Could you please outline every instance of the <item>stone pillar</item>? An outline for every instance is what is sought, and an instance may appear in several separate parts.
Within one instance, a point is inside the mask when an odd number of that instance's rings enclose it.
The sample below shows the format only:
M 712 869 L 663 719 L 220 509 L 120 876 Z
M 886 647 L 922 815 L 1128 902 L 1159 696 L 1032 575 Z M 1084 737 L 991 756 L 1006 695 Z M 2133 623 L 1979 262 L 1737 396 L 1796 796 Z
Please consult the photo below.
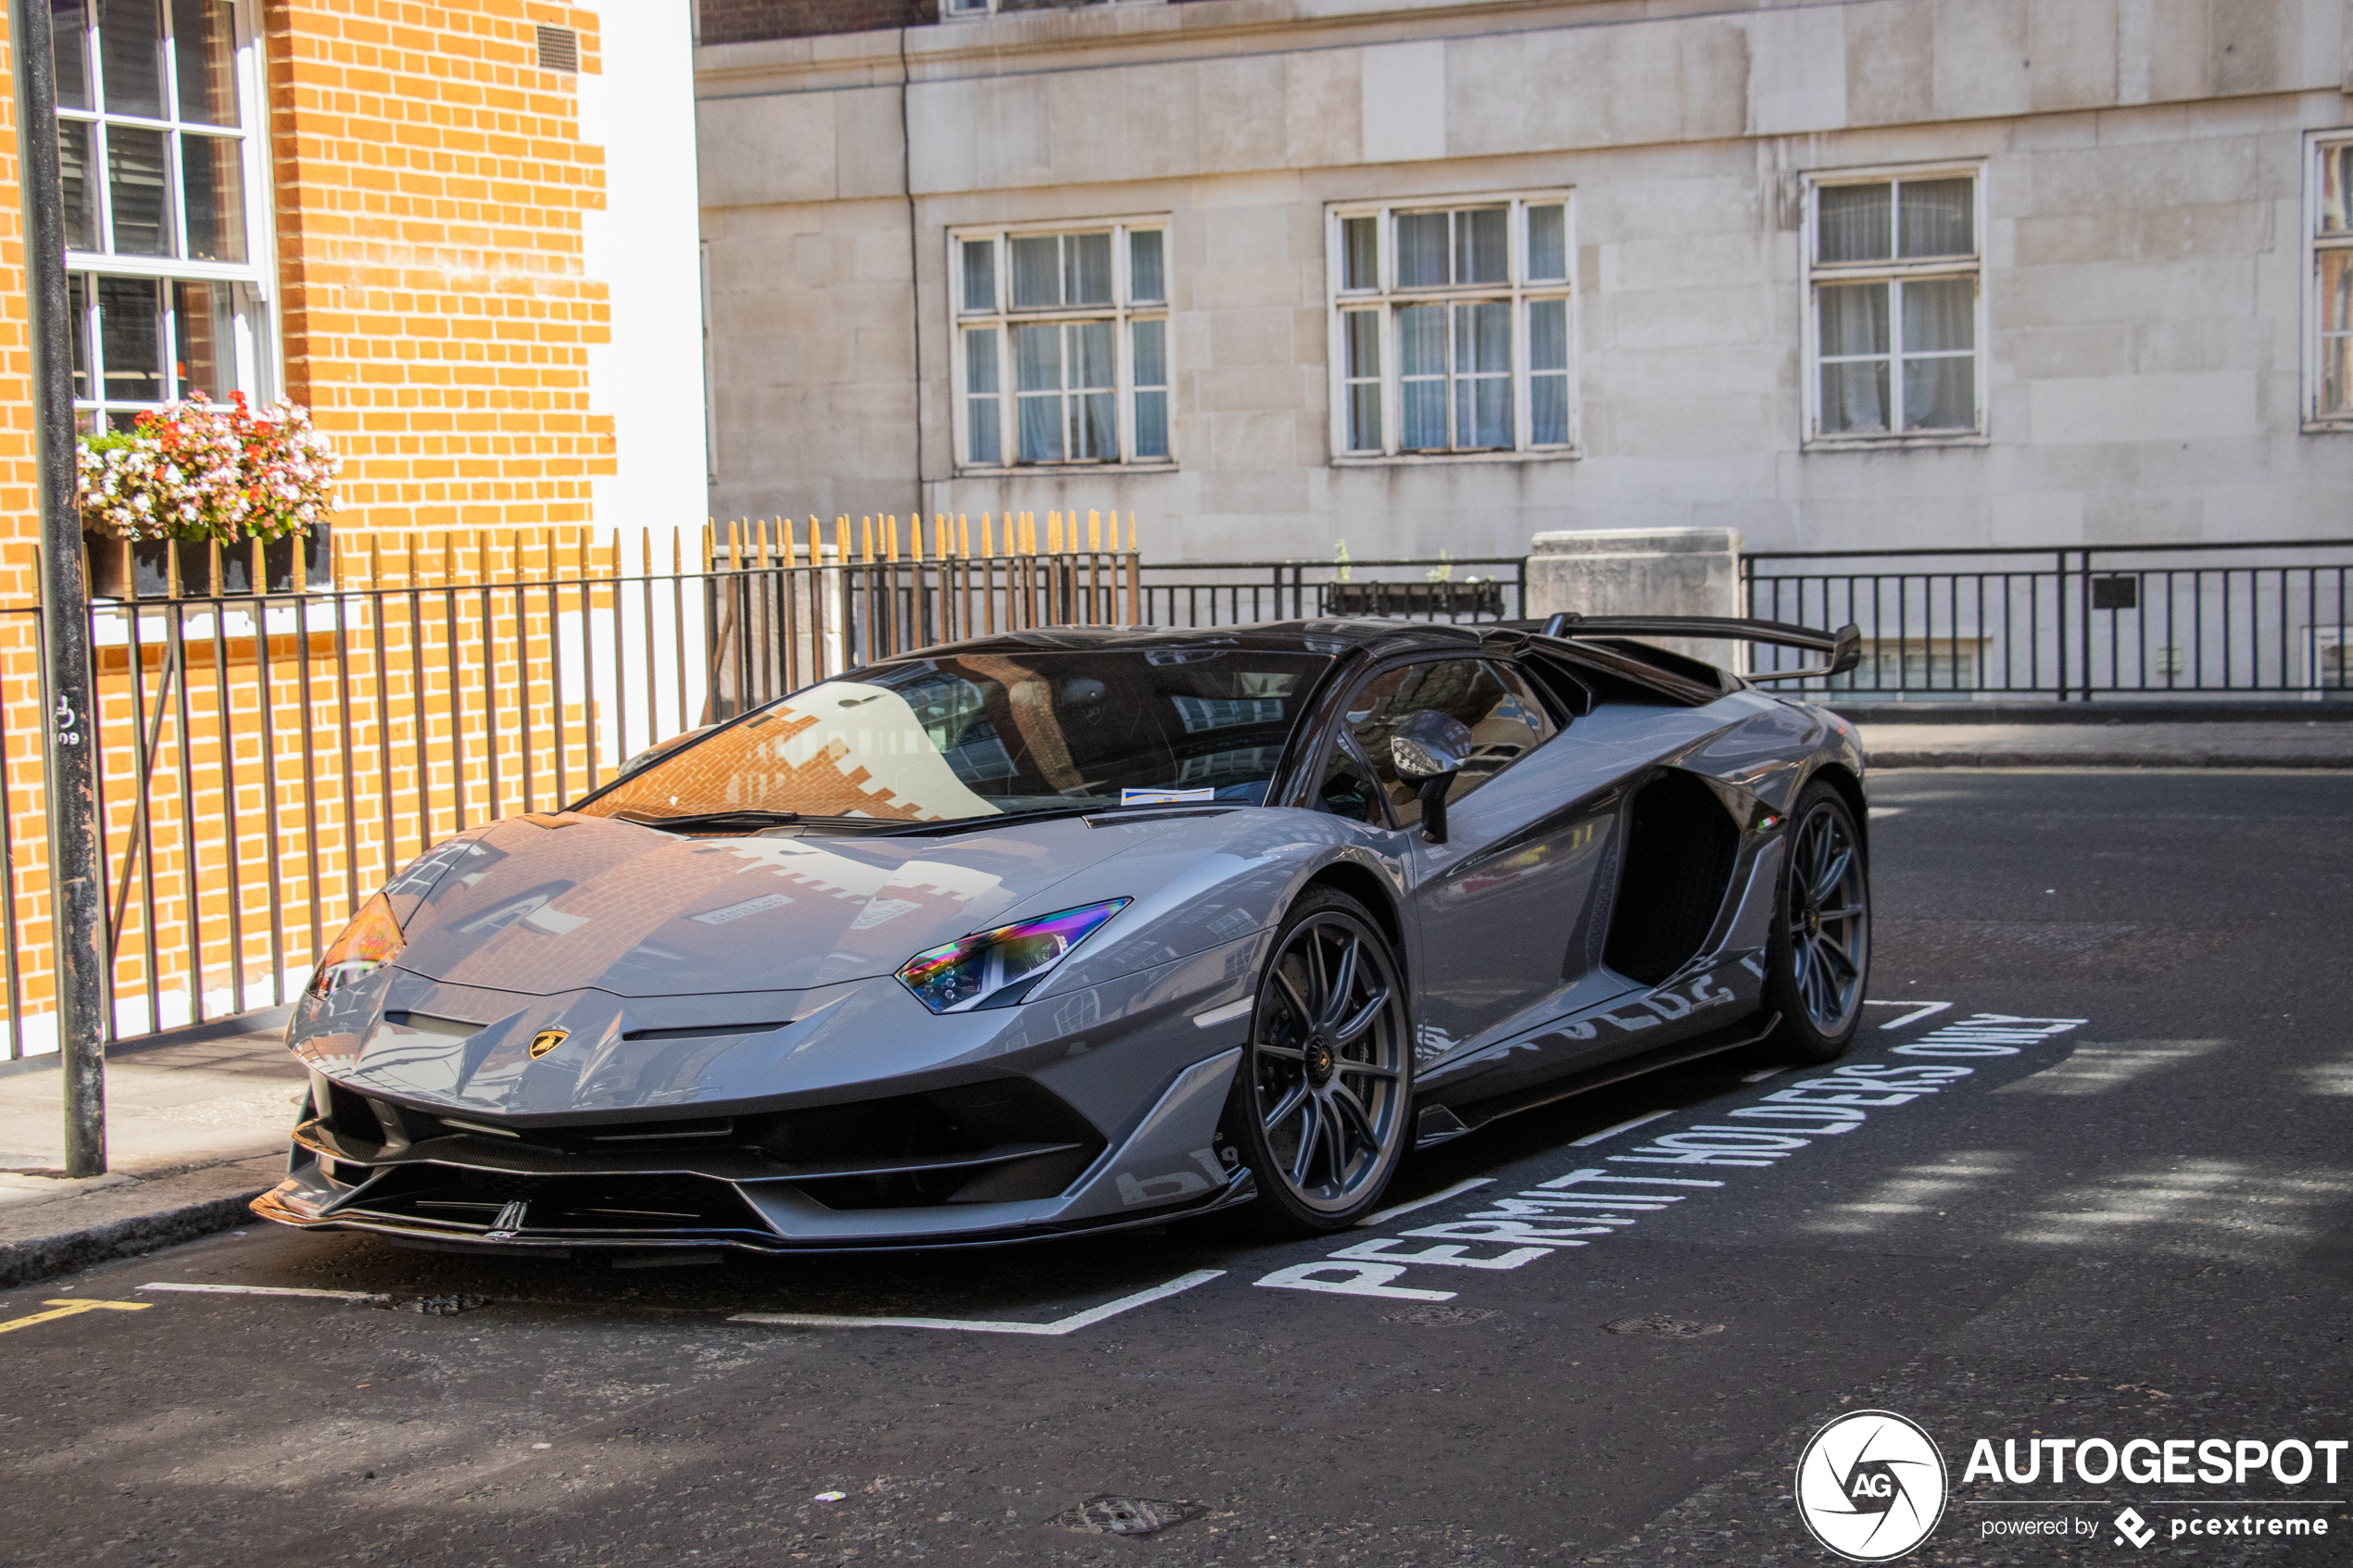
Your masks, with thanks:
M 1657 614 L 1741 616 L 1739 564 L 1743 535 L 1731 529 L 1691 528 L 1553 532 L 1535 534 L 1528 565 L 1526 616 L 1540 620 L 1564 610 L 1593 615 Z M 1744 645 L 1718 640 L 1649 639 L 1678 651 L 1733 669 L 1743 669 Z

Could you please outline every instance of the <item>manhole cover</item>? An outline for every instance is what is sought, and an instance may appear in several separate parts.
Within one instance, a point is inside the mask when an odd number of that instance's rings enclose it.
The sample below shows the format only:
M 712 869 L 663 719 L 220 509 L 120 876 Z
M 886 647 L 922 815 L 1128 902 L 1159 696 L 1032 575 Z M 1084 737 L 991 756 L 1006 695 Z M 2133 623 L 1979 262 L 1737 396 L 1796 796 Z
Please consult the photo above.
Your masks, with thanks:
M 1205 1506 L 1190 1502 L 1097 1495 L 1054 1516 L 1051 1522 L 1065 1528 L 1091 1533 L 1139 1536 L 1159 1532 L 1205 1512 Z
M 1385 1315 L 1384 1321 L 1441 1327 L 1464 1326 L 1502 1315 L 1495 1310 L 1434 1304 L 1411 1309 L 1398 1313 Z
M 403 1304 L 401 1309 L 427 1315 L 454 1315 L 487 1305 L 489 1298 L 474 1296 L 426 1296 Z
M 1614 1334 L 1656 1337 L 1666 1339 L 1689 1339 L 1723 1332 L 1725 1324 L 1663 1317 L 1629 1317 L 1612 1321 L 1602 1325 L 1606 1331 Z

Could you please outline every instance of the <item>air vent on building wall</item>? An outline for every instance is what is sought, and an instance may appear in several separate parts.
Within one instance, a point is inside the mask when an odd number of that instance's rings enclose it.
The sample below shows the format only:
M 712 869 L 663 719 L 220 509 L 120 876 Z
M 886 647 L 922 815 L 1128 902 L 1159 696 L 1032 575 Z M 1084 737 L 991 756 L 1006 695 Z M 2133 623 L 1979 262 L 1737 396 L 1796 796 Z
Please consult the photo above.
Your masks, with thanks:
M 542 24 L 536 27 L 538 69 L 553 72 L 577 73 L 579 69 L 578 33 L 575 30 Z

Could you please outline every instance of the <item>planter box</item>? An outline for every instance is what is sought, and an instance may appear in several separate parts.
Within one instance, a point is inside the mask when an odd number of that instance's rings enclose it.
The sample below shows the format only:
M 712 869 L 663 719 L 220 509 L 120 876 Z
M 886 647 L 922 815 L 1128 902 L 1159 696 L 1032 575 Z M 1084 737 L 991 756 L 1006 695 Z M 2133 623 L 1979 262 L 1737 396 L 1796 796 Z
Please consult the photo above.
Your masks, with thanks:
M 260 545 L 260 583 L 255 583 L 255 546 L 250 542 L 220 546 L 220 583 L 213 580 L 213 551 L 209 541 L 145 540 L 131 542 L 127 552 L 121 540 L 85 533 L 91 595 L 94 598 L 145 599 L 170 597 L 172 556 L 177 555 L 180 596 L 187 598 L 300 593 L 307 588 L 329 586 L 327 531 L 321 529 L 309 534 Z
M 1356 616 L 1425 618 L 1459 615 L 1500 617 L 1503 610 L 1502 583 L 1493 581 L 1335 583 L 1325 584 L 1324 613 L 1336 616 Z

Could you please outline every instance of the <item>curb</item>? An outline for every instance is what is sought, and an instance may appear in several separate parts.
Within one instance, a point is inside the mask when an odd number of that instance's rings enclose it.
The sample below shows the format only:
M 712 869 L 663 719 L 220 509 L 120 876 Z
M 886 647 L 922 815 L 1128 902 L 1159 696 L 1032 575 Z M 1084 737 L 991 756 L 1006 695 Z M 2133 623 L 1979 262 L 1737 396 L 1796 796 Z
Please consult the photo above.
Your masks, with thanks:
M 1941 748 L 1933 750 L 1866 750 L 1866 765 L 1874 770 L 1955 768 L 2211 769 L 2245 769 L 2353 770 L 2353 756 L 2325 756 L 2220 752 L 2162 754 L 2145 751 L 2052 751 Z
M 79 1230 L 12 1243 L 0 1243 L 0 1289 L 13 1288 L 117 1259 L 134 1256 L 227 1230 L 252 1217 L 248 1205 L 268 1187 L 257 1186 L 250 1192 L 210 1198 L 174 1209 L 132 1216 Z

